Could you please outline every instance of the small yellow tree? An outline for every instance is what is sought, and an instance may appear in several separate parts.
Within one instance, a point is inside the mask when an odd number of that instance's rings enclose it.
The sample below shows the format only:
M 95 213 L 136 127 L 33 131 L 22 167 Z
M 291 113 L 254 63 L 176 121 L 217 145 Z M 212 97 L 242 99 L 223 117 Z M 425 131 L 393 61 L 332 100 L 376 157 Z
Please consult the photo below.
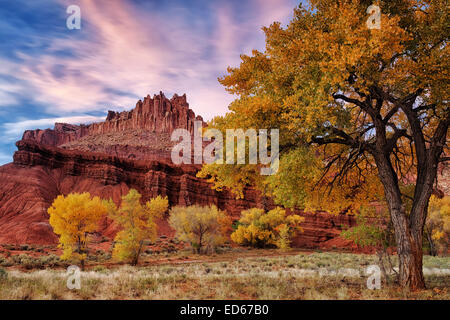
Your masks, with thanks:
M 242 212 L 237 229 L 232 233 L 231 238 L 235 243 L 256 247 L 275 246 L 283 250 L 290 249 L 291 240 L 297 231 L 303 231 L 299 224 L 304 221 L 304 218 L 297 215 L 290 215 L 286 216 L 285 210 L 278 207 L 272 210 L 271 210 L 266 213 L 263 209 L 253 208 Z
M 100 197 L 93 197 L 88 193 L 76 194 L 70 194 L 66 197 L 62 195 L 58 196 L 54 201 L 52 205 L 48 210 L 50 216 L 49 221 L 54 231 L 59 237 L 59 246 L 64 250 L 61 259 L 65 260 L 73 258 L 78 259 L 81 263 L 82 269 L 84 269 L 85 260 L 87 255 L 87 251 L 89 239 L 88 235 L 98 229 L 99 223 L 102 217 L 106 214 L 107 210 Z
M 154 219 L 161 217 L 164 212 L 168 209 L 168 198 L 159 196 L 151 200 L 144 205 L 141 204 L 141 196 L 135 189 L 131 189 L 127 195 L 123 197 L 121 207 L 117 208 L 111 200 L 108 203 L 108 207 L 109 217 L 115 221 L 122 229 L 115 237 L 116 244 L 113 251 L 113 257 L 121 261 L 128 261 L 133 265 L 137 265 L 143 246 L 144 240 L 155 241 L 157 233 L 157 226 Z
M 432 255 L 437 255 L 438 251 L 446 253 L 449 249 L 450 229 L 450 196 L 446 196 L 440 199 L 434 196 L 431 196 L 428 210 L 429 212 L 425 226 L 425 234 L 430 245 L 430 250 Z
M 173 208 L 170 212 L 169 224 L 176 230 L 176 234 L 179 239 L 190 243 L 191 245 L 197 253 L 207 252 L 226 242 L 228 233 L 231 228 L 231 220 L 224 211 L 219 210 L 216 206 L 204 207 L 193 205 L 195 206 L 184 207 L 178 206 Z

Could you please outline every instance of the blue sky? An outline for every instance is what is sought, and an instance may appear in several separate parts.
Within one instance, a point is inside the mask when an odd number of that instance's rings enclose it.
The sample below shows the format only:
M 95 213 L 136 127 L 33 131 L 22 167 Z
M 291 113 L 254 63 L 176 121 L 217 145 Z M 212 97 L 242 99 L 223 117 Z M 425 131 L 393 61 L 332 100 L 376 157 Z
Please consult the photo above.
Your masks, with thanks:
M 0 136 L 0 164 L 11 162 L 16 143 L 25 129 L 50 128 L 55 122 L 84 123 L 103 120 L 108 110 L 128 110 L 134 107 L 138 99 L 162 91 L 169 97 L 176 93 L 181 94 L 186 93 L 191 108 L 206 119 L 226 112 L 228 105 L 233 99 L 216 80 L 224 74 L 227 66 L 238 66 L 240 53 L 249 54 L 252 49 L 262 50 L 264 46 L 264 35 L 260 28 L 278 20 L 286 25 L 299 1 L 291 0 L 207 0 L 201 1 L 171 0 L 167 1 L 121 0 L 0 0 Z M 81 8 L 81 30 L 69 30 L 66 26 L 66 8 L 73 3 Z

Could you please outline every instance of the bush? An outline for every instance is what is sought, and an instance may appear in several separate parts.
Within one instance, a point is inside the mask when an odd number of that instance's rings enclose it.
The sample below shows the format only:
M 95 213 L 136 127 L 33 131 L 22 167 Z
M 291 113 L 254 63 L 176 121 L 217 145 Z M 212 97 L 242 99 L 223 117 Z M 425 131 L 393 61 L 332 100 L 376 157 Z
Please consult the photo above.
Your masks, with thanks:
M 7 271 L 3 268 L 0 268 L 0 281 L 3 280 L 7 279 L 8 275 Z
M 207 206 L 203 207 L 195 205 L 188 207 L 182 207 L 178 206 L 173 208 L 170 212 L 169 224 L 175 229 L 177 238 L 190 243 L 193 249 L 198 253 L 210 253 L 218 246 L 222 245 L 227 241 L 228 235 L 231 229 L 231 220 L 224 211 L 219 210 L 216 206 Z
M 42 266 L 48 267 L 52 267 L 64 265 L 63 264 L 61 260 L 58 256 L 54 255 L 49 255 L 47 256 L 42 256 L 39 258 Z
M 12 261 L 10 259 L 6 258 L 2 258 L 1 260 L 0 258 L 0 265 L 4 267 L 8 267 L 13 265 Z
M 99 265 L 95 266 L 93 269 L 93 271 L 103 273 L 107 272 L 108 270 L 105 266 Z
M 302 232 L 302 228 L 298 225 L 305 219 L 297 215 L 290 215 L 286 216 L 285 210 L 278 207 L 268 212 L 266 212 L 262 209 L 255 208 L 243 211 L 236 229 L 231 235 L 231 239 L 236 243 L 243 245 L 262 248 L 268 246 L 275 246 L 281 249 L 288 249 L 292 238 L 298 230 Z
M 20 255 L 15 255 L 11 257 L 13 263 L 17 265 L 21 265 L 27 269 L 40 268 L 44 267 L 40 259 L 29 256 L 25 254 L 18 254 Z

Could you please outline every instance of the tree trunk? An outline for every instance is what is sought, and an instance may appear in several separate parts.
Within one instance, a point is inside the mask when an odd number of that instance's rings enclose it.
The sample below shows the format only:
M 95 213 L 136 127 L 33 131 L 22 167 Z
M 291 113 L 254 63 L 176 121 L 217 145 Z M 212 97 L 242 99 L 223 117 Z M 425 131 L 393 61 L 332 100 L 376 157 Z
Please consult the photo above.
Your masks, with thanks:
M 399 260 L 399 284 L 403 287 L 408 287 L 413 290 L 421 289 L 425 288 L 425 285 L 422 268 L 422 238 L 423 224 L 417 221 L 413 223 L 414 228 L 410 228 L 410 220 L 405 210 L 402 200 L 397 177 L 388 157 L 378 154 L 376 158 L 379 176 L 384 188 L 386 198 L 394 229 L 397 248 L 397 253 Z
M 381 249 L 376 251 L 378 258 L 379 262 L 379 266 L 382 272 L 383 277 L 386 284 L 390 283 L 389 282 L 389 276 L 384 265 L 383 256 L 384 258 L 384 253 L 383 249 Z
M 408 287 L 413 290 L 425 288 L 425 285 L 422 268 L 422 234 L 417 235 L 413 235 L 410 228 L 405 214 L 400 212 L 391 211 L 391 215 L 393 222 L 397 247 L 397 253 L 399 260 L 399 284 L 403 287 Z
M 201 254 L 201 249 L 203 245 L 202 241 L 203 239 L 203 233 L 200 233 L 199 237 L 199 241 L 197 251 L 198 254 Z
M 140 241 L 139 247 L 137 251 L 136 255 L 133 260 L 132 263 L 133 266 L 136 266 L 138 263 L 140 254 L 141 254 L 142 249 L 143 245 L 143 241 Z
M 430 230 L 426 230 L 425 232 L 427 237 L 428 242 L 430 246 L 430 255 L 433 256 L 437 256 L 437 251 L 435 246 L 434 241 L 432 238 L 432 234 Z
M 425 289 L 425 284 L 422 267 L 422 259 L 423 255 L 422 250 L 422 236 L 421 234 L 417 237 L 408 236 L 408 230 L 396 230 L 396 234 L 400 232 L 399 238 L 403 239 L 401 243 L 397 243 L 399 262 L 399 284 L 403 287 L 408 287 L 412 290 Z M 420 237 L 420 240 L 416 239 Z

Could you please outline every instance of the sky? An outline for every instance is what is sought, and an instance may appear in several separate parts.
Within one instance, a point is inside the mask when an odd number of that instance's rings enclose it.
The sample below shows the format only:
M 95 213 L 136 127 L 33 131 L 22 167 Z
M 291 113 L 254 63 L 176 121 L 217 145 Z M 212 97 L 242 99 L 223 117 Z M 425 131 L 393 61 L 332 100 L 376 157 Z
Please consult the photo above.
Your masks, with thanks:
M 191 109 L 208 120 L 214 116 L 224 114 L 233 98 L 216 79 L 224 75 L 228 66 L 237 67 L 240 62 L 240 54 L 250 54 L 253 49 L 264 50 L 264 34 L 261 28 L 279 20 L 285 26 L 293 16 L 293 10 L 300 2 L 293 0 L 206 0 L 202 1 L 172 0 L 159 1 L 125 0 L 0 0 L 0 137 L 0 164 L 11 163 L 16 141 L 20 139 L 24 130 L 52 128 L 55 122 L 64 122 L 76 124 L 103 121 L 108 110 L 122 111 L 132 109 L 140 98 L 163 91 L 168 98 L 175 93 L 181 95 L 186 93 Z M 70 15 L 66 11 L 69 5 L 78 5 L 81 11 L 81 29 L 68 29 L 65 22 Z

